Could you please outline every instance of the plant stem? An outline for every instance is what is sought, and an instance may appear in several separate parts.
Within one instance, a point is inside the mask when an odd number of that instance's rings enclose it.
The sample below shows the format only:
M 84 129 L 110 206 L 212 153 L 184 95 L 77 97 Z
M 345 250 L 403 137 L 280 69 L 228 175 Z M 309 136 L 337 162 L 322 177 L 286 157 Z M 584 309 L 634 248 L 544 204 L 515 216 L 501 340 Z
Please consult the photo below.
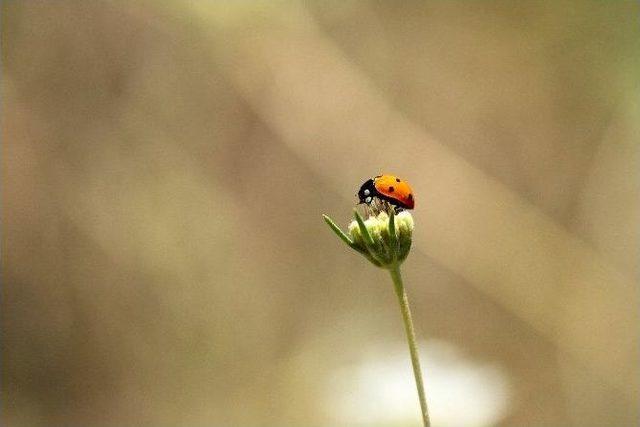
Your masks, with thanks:
M 393 281 L 395 290 L 400 306 L 408 342 L 411 360 L 422 413 L 423 422 L 425 427 L 430 427 L 430 422 L 426 400 L 416 340 L 408 299 L 401 276 L 399 264 L 389 270 Z

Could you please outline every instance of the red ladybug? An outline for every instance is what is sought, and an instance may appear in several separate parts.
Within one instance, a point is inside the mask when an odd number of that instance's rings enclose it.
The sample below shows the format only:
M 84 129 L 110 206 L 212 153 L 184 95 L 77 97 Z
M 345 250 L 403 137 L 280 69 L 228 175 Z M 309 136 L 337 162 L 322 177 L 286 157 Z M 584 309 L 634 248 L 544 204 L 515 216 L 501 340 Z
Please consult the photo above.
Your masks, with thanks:
M 414 198 L 412 190 L 409 184 L 405 181 L 393 175 L 379 175 L 364 182 L 361 187 L 357 195 L 359 199 L 359 203 L 363 203 L 370 205 L 377 199 L 388 202 L 398 210 L 414 208 Z

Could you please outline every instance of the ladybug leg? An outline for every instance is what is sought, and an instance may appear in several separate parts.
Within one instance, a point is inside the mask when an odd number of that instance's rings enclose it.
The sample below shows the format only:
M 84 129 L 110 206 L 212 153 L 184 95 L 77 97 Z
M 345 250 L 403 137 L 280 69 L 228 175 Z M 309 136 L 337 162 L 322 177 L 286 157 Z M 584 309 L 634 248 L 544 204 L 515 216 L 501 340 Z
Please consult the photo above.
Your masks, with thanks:
M 383 200 L 381 209 L 389 214 L 390 214 L 392 210 L 395 213 L 397 213 L 399 208 L 396 206 L 385 200 Z
M 376 198 L 375 201 L 375 207 L 374 214 L 376 215 L 386 209 L 386 201 L 382 200 L 383 199 Z

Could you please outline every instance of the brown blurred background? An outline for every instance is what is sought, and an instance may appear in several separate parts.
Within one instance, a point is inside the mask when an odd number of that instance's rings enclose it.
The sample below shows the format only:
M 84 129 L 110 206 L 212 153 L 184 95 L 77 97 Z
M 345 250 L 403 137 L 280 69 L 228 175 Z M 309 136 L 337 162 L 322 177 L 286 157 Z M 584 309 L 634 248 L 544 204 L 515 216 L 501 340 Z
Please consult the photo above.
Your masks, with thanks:
M 360 182 L 380 172 L 394 173 L 412 182 L 417 200 L 414 250 L 403 267 L 425 362 L 425 379 L 435 425 L 628 426 L 638 424 L 638 350 L 640 71 L 639 5 L 636 1 L 444 2 L 202 2 L 114 1 L 6 1 L 2 3 L 2 426 L 90 425 L 247 426 L 419 425 L 419 417 L 399 311 L 387 276 L 344 247 L 321 220 L 324 212 L 346 226 Z

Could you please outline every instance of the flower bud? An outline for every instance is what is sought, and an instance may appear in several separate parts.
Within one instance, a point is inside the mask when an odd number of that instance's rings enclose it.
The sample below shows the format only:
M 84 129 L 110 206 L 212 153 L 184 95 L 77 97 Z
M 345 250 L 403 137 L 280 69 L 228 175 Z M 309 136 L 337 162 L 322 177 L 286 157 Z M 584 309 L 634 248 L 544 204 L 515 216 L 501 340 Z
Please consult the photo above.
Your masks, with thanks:
M 412 237 L 412 232 L 414 228 L 414 221 L 412 215 L 407 211 L 401 211 L 396 217 L 396 224 L 398 243 L 398 258 L 400 262 L 404 261 L 408 255 L 411 247 Z
M 350 223 L 348 229 L 353 248 L 364 255 L 377 266 L 384 268 L 394 268 L 407 258 L 410 249 L 412 233 L 414 225 L 413 218 L 409 212 L 404 211 L 396 216 L 392 211 L 391 216 L 384 211 L 375 216 L 371 216 L 364 222 L 357 212 L 355 213 L 356 219 Z

